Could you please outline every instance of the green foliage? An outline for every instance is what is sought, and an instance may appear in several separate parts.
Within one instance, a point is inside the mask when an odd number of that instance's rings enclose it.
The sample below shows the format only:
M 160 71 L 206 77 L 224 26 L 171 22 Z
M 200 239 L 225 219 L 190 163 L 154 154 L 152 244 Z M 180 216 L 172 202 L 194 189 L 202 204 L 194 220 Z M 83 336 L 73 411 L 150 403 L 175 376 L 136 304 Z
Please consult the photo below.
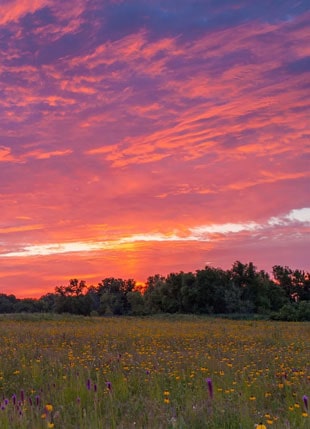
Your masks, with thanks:
M 286 304 L 276 313 L 271 316 L 272 320 L 293 321 L 310 321 L 310 302 L 308 301 L 301 301 L 297 303 L 292 303 Z
M 258 271 L 252 262 L 246 263 L 236 261 L 230 270 L 225 270 L 208 266 L 195 272 L 188 272 L 170 273 L 165 277 L 158 274 L 148 277 L 144 294 L 137 290 L 134 279 L 127 280 L 111 277 L 105 278 L 96 286 L 87 286 L 84 280 L 72 279 L 67 286 L 59 286 L 55 288 L 55 292 L 44 295 L 39 300 L 27 299 L 18 299 L 13 295 L 0 294 L 0 313 L 23 312 L 44 312 L 67 313 L 87 316 L 93 314 L 104 316 L 139 315 L 146 315 L 163 313 L 176 314 L 184 313 L 201 314 L 247 314 L 251 315 L 258 314 L 281 320 L 309 320 L 307 303 L 310 299 L 310 278 L 309 273 L 280 266 L 273 266 L 273 279 L 264 271 Z

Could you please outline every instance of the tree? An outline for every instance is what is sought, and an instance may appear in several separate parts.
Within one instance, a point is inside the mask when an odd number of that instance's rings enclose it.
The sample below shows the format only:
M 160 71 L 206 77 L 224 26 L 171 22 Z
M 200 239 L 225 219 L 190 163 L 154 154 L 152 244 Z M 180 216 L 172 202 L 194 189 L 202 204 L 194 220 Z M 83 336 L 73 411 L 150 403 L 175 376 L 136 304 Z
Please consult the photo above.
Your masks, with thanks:
M 14 295 L 12 295 L 0 294 L 0 313 L 12 313 L 16 311 L 16 306 L 19 301 Z
M 102 282 L 98 284 L 97 291 L 100 298 L 99 314 L 110 314 L 117 315 L 128 314 L 130 310 L 130 306 L 127 297 L 128 293 L 133 291 L 135 287 L 135 281 L 132 279 L 125 280 L 118 278 L 110 277 L 102 280 Z
M 286 266 L 275 265 L 273 268 L 273 276 L 275 281 L 284 291 L 286 296 L 291 302 L 295 301 L 304 300 L 310 300 L 310 273 L 299 270 L 293 270 Z
M 197 313 L 198 307 L 198 293 L 196 283 L 196 275 L 191 272 L 183 274 L 182 278 L 181 297 L 181 311 L 187 313 Z
M 88 289 L 85 281 L 76 279 L 71 279 L 68 286 L 60 286 L 55 288 L 55 295 L 54 310 L 58 313 L 68 313 L 85 315 L 89 315 L 92 309 L 91 304 L 92 303 L 91 298 L 88 294 L 85 293 Z
M 146 284 L 146 289 L 144 295 L 145 309 L 147 313 L 159 313 L 163 311 L 162 300 L 161 290 L 164 286 L 165 282 L 165 277 L 158 274 L 148 277 Z
M 87 289 L 86 282 L 82 280 L 80 281 L 77 279 L 71 279 L 68 286 L 59 286 L 55 288 L 55 293 L 60 295 L 63 296 L 69 297 L 70 296 L 80 296 L 84 294 Z
M 225 294 L 225 290 L 227 286 L 229 279 L 226 272 L 218 268 L 214 268 L 206 266 L 204 270 L 196 270 L 196 282 L 198 305 L 198 312 L 205 313 L 225 313 L 226 311 Z

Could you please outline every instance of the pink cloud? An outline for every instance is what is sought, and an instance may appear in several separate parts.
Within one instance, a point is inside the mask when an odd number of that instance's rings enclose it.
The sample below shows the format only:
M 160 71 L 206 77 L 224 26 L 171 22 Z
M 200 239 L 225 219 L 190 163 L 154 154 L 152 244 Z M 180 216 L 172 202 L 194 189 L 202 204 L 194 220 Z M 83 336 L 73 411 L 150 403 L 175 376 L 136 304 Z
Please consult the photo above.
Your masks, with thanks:
M 23 0 L 22 2 L 18 0 L 11 0 L 8 2 L 0 5 L 0 25 L 4 25 L 9 23 L 13 21 L 17 21 L 24 16 L 29 13 L 33 13 L 42 8 L 50 4 L 52 0 Z

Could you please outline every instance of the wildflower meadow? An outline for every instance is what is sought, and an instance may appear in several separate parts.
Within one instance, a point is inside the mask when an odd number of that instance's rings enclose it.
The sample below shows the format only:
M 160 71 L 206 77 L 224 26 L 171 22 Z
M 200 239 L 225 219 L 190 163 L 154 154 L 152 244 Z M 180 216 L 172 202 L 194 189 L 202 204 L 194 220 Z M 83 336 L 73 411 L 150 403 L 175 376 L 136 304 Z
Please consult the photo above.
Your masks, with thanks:
M 58 429 L 148 428 L 157 429 L 164 428 L 256 429 L 278 428 L 306 429 L 310 427 L 309 412 L 309 322 L 236 321 L 195 316 L 129 317 L 93 317 L 33 316 L 0 316 L 0 429 L 26 428 L 30 429 L 53 428 Z

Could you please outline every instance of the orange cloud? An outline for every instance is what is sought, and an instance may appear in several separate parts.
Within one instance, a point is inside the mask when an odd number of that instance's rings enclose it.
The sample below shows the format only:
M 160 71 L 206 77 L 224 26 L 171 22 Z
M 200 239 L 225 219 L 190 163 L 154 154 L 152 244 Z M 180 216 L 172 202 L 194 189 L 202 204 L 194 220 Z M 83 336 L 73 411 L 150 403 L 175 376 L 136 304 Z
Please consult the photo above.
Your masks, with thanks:
M 73 150 L 69 149 L 65 150 L 47 151 L 40 150 L 32 151 L 25 154 L 24 154 L 23 158 L 34 158 L 39 160 L 42 159 L 48 159 L 52 157 L 59 156 L 64 156 L 69 155 L 73 153 Z
M 44 227 L 45 226 L 37 224 L 39 225 L 33 224 L 35 225 L 26 225 L 14 226 L 4 227 L 0 228 L 0 234 L 6 234 L 23 232 L 28 231 L 40 230 L 44 228 Z
M 17 21 L 24 16 L 29 13 L 33 13 L 42 8 L 49 5 L 51 2 L 51 0 L 23 0 L 22 2 L 18 0 L 10 0 L 9 2 L 4 4 L 0 5 L 0 25 L 4 25 L 10 23 L 8 22 Z
M 0 162 L 16 162 L 16 158 L 12 155 L 11 150 L 9 147 L 0 146 Z

